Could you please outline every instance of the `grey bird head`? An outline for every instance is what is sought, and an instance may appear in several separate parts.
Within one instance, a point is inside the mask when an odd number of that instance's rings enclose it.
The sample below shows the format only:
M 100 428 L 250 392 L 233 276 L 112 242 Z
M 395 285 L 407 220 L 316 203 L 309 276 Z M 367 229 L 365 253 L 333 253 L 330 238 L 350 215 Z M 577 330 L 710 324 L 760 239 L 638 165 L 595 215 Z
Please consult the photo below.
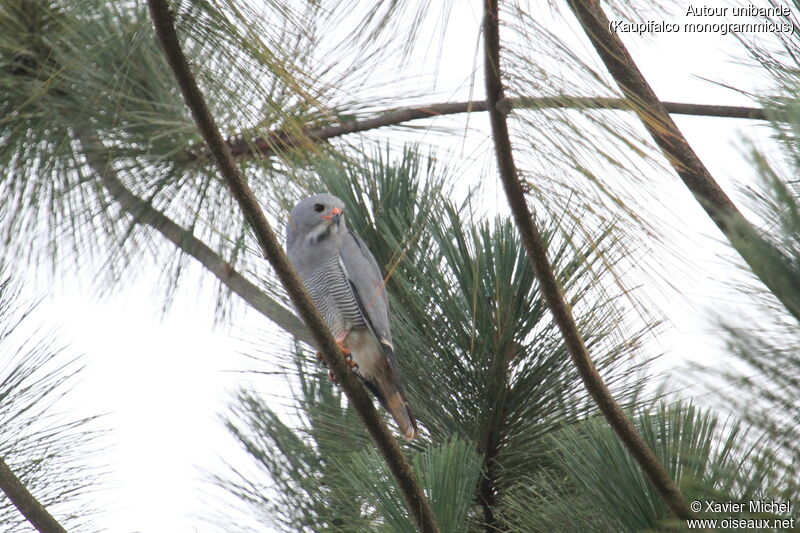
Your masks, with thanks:
M 343 201 L 332 195 L 324 193 L 308 197 L 300 201 L 290 212 L 287 235 L 287 248 L 292 248 L 300 246 L 326 245 L 337 247 L 346 231 L 346 227 L 343 214 L 345 207 Z

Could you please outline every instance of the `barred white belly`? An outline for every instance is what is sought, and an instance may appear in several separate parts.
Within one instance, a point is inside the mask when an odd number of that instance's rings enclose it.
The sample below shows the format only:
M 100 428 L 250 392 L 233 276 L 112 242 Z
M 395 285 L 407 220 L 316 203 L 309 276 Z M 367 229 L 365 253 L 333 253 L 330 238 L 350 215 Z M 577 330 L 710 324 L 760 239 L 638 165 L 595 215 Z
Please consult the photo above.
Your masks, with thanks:
M 349 282 L 342 268 L 337 254 L 319 268 L 303 279 L 306 286 L 313 300 L 335 337 L 339 337 L 344 333 L 354 328 L 367 327 L 358 305 Z

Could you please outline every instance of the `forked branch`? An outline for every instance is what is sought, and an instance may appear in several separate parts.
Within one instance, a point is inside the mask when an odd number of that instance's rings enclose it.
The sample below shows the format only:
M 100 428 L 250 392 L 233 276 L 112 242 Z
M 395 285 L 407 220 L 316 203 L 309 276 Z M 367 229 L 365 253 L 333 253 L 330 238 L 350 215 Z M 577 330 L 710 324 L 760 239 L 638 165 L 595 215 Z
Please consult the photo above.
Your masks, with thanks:
M 504 98 L 500 69 L 500 48 L 498 0 L 482 0 L 484 7 L 484 63 L 487 100 L 500 177 L 516 224 L 545 300 L 560 330 L 571 357 L 586 388 L 615 432 L 674 514 L 682 519 L 692 518 L 693 514 L 687 502 L 664 467 L 616 402 L 592 361 L 561 287 L 557 280 L 547 254 L 546 245 L 530 211 L 517 172 L 506 117 L 499 104 Z
M 394 437 L 378 414 L 366 392 L 346 363 L 331 333 L 288 260 L 254 195 L 233 161 L 230 151 L 224 142 L 193 75 L 178 40 L 167 0 L 149 0 L 150 13 L 159 40 L 187 104 L 221 174 L 253 229 L 263 253 L 275 270 L 278 277 L 310 331 L 324 359 L 338 380 L 349 400 L 360 416 L 396 479 L 409 509 L 420 530 L 426 533 L 438 533 L 438 529 L 429 503 L 410 465 L 402 453 Z

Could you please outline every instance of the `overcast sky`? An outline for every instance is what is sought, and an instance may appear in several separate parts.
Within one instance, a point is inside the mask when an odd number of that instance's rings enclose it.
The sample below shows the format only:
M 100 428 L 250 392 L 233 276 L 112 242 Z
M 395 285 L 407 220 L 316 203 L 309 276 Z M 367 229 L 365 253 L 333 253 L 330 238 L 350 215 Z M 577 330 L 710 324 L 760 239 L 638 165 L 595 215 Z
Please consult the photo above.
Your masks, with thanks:
M 281 384 L 237 372 L 253 364 L 240 354 L 250 349 L 244 341 L 248 330 L 268 328 L 263 317 L 242 308 L 230 324 L 214 325 L 213 279 L 195 267 L 166 313 L 161 313 L 160 270 L 145 270 L 131 282 L 122 282 L 113 293 L 98 297 L 87 268 L 76 277 L 71 270 L 57 273 L 55 281 L 27 272 L 24 292 L 29 299 L 42 298 L 33 318 L 46 329 L 56 329 L 58 339 L 73 353 L 85 354 L 86 368 L 70 399 L 82 413 L 107 413 L 103 425 L 111 430 L 107 460 L 109 475 L 100 497 L 107 510 L 97 523 L 107 531 L 155 533 L 206 531 L 210 528 L 197 518 L 203 511 L 204 471 L 221 469 L 220 457 L 234 463 L 242 457 L 218 420 L 237 385 L 251 381 L 273 394 Z M 657 293 L 652 294 L 672 322 L 663 334 L 661 344 L 668 352 L 661 363 L 671 367 L 683 358 L 704 361 L 712 359 L 717 341 L 705 311 L 710 305 L 725 308 L 729 302 L 709 300 L 726 294 L 717 274 L 727 267 L 718 254 L 726 252 L 719 233 L 674 177 L 675 184 L 664 190 L 675 197 L 675 218 L 683 220 L 686 238 L 678 243 L 696 269 L 688 267 L 686 278 L 680 282 L 684 295 Z M 649 37 L 624 34 L 623 39 L 662 100 L 715 104 L 754 105 L 747 98 L 698 78 L 753 84 L 760 81 L 730 58 L 737 46 L 733 36 L 683 33 Z M 676 117 L 676 121 L 720 184 L 735 197 L 735 186 L 753 175 L 739 153 L 743 136 L 763 138 L 768 129 L 758 123 L 732 119 Z M 437 92 L 457 101 L 470 98 L 470 73 L 481 57 L 475 58 L 480 2 L 455 3 L 442 49 Z M 489 139 L 486 116 L 473 116 L 468 121 L 473 134 L 456 139 L 445 149 L 470 153 Z M 490 156 L 476 159 L 464 175 L 475 181 L 488 169 L 485 180 L 496 181 Z M 436 57 L 422 50 L 410 61 L 409 75 L 432 71 Z M 503 195 L 489 186 L 483 200 L 486 211 L 505 211 Z M 482 78 L 477 79 L 472 97 L 483 99 Z M 574 22 L 572 28 L 556 26 L 566 35 L 577 33 Z M 420 88 L 431 85 L 431 78 L 421 78 Z M 462 128 L 468 123 L 464 115 L 458 119 Z M 25 276 L 24 268 L 15 274 Z

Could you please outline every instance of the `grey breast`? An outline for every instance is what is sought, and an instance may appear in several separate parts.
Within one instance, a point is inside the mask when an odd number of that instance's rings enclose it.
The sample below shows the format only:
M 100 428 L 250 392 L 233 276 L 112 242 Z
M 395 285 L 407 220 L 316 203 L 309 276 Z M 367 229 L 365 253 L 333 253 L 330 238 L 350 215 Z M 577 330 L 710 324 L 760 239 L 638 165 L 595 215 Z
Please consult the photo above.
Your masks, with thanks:
M 339 337 L 345 332 L 354 328 L 367 326 L 365 322 L 346 275 L 342 268 L 338 254 L 334 254 L 332 258 L 304 278 L 304 282 L 313 300 L 335 337 Z

